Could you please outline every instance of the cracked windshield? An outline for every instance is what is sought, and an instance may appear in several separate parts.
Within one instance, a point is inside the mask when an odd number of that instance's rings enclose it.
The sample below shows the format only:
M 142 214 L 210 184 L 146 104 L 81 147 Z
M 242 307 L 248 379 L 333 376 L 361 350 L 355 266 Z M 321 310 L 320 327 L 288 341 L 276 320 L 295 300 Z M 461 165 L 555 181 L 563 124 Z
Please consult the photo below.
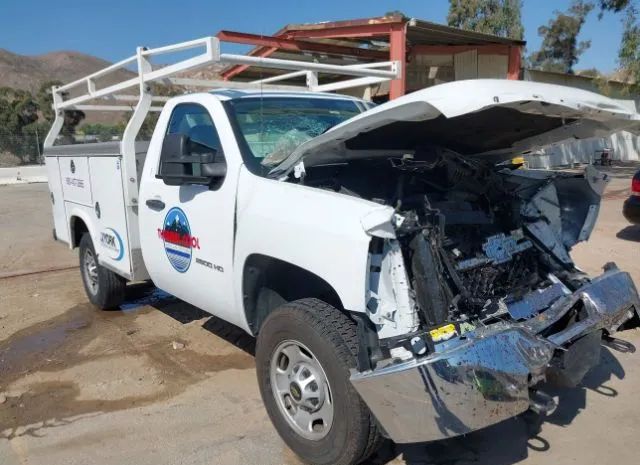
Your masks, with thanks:
M 247 98 L 231 101 L 239 127 L 252 155 L 261 166 L 269 168 L 276 166 L 304 142 L 321 134 L 330 128 L 357 114 L 361 111 L 354 101 L 328 98 L 307 98 L 293 97 L 287 98 Z

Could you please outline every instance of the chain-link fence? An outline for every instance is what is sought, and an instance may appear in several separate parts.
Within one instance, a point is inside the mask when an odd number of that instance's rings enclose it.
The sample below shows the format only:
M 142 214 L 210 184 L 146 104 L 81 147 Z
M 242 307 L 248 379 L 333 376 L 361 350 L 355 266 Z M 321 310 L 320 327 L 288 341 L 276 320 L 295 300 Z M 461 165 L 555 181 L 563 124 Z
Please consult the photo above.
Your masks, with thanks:
M 0 127 L 0 167 L 10 167 L 31 164 L 43 164 L 43 144 L 50 127 L 48 122 L 41 123 L 24 126 L 21 131 L 10 130 Z M 68 129 L 61 131 L 53 145 L 81 144 L 120 141 L 128 119 L 122 121 L 108 124 L 96 123 L 89 124 L 85 123 L 72 130 Z M 140 130 L 137 135 L 136 140 L 150 140 L 159 114 L 149 113 L 145 119 Z
M 0 127 L 0 167 L 8 167 L 29 164 L 39 164 L 43 163 L 42 150 L 42 145 L 46 134 L 41 134 L 38 130 L 22 133 L 17 133 L 4 130 Z

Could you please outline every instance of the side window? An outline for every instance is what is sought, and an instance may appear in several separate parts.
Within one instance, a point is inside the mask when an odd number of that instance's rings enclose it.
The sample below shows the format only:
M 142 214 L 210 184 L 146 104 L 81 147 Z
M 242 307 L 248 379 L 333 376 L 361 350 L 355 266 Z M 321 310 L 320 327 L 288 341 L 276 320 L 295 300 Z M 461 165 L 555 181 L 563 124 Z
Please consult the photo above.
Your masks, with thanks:
M 162 179 L 165 184 L 176 186 L 187 184 L 194 184 L 205 185 L 214 190 L 221 186 L 226 174 L 226 162 L 218 134 L 212 119 L 205 107 L 194 103 L 184 103 L 176 106 L 172 111 L 162 147 L 159 163 L 159 171 L 155 178 Z
M 188 103 L 176 105 L 172 113 L 167 130 L 167 134 L 182 134 L 187 136 L 194 142 L 216 150 L 219 158 L 222 156 L 222 149 L 217 131 L 209 113 L 204 107 L 198 104 Z

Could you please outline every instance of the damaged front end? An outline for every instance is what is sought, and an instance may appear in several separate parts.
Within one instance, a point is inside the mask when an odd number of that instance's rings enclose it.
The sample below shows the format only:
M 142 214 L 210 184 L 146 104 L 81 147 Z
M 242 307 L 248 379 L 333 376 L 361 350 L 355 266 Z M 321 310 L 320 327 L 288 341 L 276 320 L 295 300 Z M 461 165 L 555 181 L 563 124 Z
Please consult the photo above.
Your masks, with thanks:
M 581 380 L 587 370 L 599 362 L 599 352 L 603 330 L 610 334 L 632 316 L 632 310 L 640 307 L 637 293 L 628 274 L 612 269 L 581 287 L 573 294 L 557 300 L 552 307 L 533 320 L 522 322 L 500 322 L 480 327 L 435 345 L 435 350 L 428 355 L 399 362 L 391 362 L 372 371 L 352 374 L 352 383 L 391 438 L 398 443 L 430 441 L 461 435 L 491 425 L 519 414 L 530 408 L 545 413 L 555 406 L 535 391 L 535 386 L 546 377 L 560 380 L 564 384 L 575 385 Z
M 592 279 L 576 268 L 567 251 L 576 243 L 588 238 L 596 219 L 606 178 L 591 167 L 583 174 L 490 168 L 485 164 L 436 150 L 415 159 L 411 157 L 391 160 L 392 171 L 396 173 L 394 195 L 384 203 L 394 207 L 393 233 L 371 221 L 368 230 L 373 237 L 369 272 L 374 284 L 367 311 L 380 336 L 370 369 L 352 374 L 353 385 L 393 440 L 401 443 L 434 440 L 464 434 L 514 416 L 530 408 L 544 413 L 556 407 L 552 400 L 536 387 L 544 380 L 571 386 L 578 384 L 589 369 L 599 362 L 601 338 L 612 334 L 640 310 L 640 300 L 630 276 L 608 263 L 603 274 Z M 378 289 L 395 285 L 392 303 L 397 313 L 385 313 L 385 294 Z M 406 334 L 389 336 L 389 327 L 407 329 Z M 382 287 L 380 274 L 396 278 Z M 400 295 L 406 296 L 402 306 L 398 305 Z
M 371 238 L 367 267 L 366 308 L 356 310 L 360 335 L 359 369 L 350 380 L 390 437 L 397 442 L 429 441 L 459 435 L 499 422 L 531 408 L 544 412 L 554 408 L 550 399 L 535 388 L 544 379 L 574 386 L 598 360 L 601 338 L 609 336 L 640 311 L 638 295 L 630 276 L 609 263 L 601 276 L 592 279 L 576 267 L 569 253 L 574 244 L 588 239 L 596 220 L 607 177 L 591 167 L 581 173 L 521 169 L 507 162 L 517 155 L 572 140 L 603 137 L 623 129 L 640 134 L 640 116 L 632 105 L 578 89 L 531 82 L 495 80 L 464 80 L 431 87 L 398 98 L 355 117 L 301 145 L 271 173 L 274 177 L 366 200 L 378 205 L 360 223 Z M 297 167 L 295 179 L 286 176 Z

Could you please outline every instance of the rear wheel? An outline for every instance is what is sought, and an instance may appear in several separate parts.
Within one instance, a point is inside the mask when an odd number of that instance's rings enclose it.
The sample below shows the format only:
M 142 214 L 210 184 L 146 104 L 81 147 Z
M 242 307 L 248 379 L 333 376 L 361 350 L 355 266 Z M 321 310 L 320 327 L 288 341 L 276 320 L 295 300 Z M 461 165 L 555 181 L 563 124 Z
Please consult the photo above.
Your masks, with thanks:
M 357 336 L 355 324 L 345 315 L 333 307 L 316 299 L 304 299 L 281 306 L 267 317 L 260 330 L 257 341 L 256 358 L 259 385 L 264 404 L 275 427 L 286 444 L 307 463 L 351 465 L 359 463 L 371 455 L 380 445 L 382 437 L 371 414 L 349 381 L 349 369 L 356 367 Z
M 112 309 L 118 307 L 124 299 L 126 282 L 123 278 L 109 270 L 99 265 L 96 253 L 90 235 L 86 232 L 80 240 L 79 251 L 80 269 L 85 291 L 91 303 L 102 309 Z

